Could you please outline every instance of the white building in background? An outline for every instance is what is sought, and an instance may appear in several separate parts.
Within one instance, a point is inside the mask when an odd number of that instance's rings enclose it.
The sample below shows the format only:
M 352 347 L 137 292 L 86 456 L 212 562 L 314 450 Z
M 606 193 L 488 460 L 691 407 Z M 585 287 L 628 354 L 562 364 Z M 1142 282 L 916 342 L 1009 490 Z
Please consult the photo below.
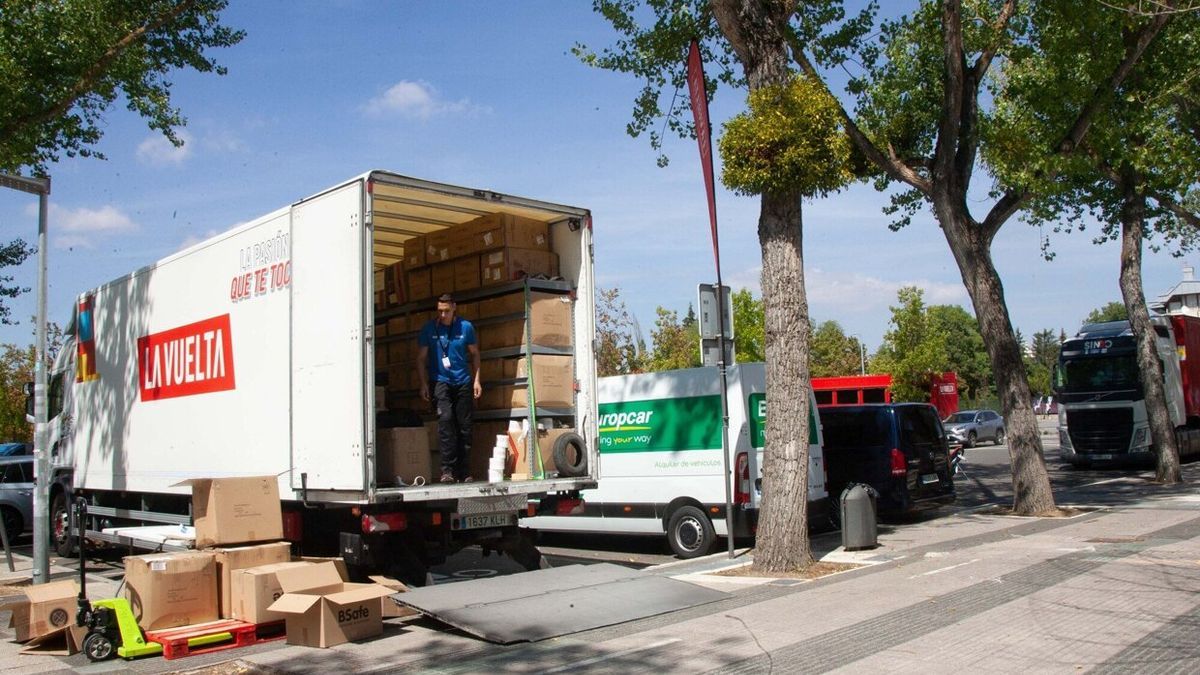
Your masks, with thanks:
M 1200 281 L 1195 280 L 1194 269 L 1191 265 L 1184 265 L 1183 270 L 1183 280 L 1171 290 L 1148 303 L 1149 309 L 1162 314 L 1182 314 L 1200 317 Z

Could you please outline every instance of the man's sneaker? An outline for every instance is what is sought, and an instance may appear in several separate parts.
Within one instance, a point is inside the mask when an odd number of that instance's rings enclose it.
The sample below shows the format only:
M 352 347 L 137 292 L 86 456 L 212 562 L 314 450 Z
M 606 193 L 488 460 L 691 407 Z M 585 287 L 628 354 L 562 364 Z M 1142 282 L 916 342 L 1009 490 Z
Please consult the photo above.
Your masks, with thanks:
M 454 483 L 456 482 L 452 473 L 448 472 L 443 472 L 440 478 L 440 483 Z

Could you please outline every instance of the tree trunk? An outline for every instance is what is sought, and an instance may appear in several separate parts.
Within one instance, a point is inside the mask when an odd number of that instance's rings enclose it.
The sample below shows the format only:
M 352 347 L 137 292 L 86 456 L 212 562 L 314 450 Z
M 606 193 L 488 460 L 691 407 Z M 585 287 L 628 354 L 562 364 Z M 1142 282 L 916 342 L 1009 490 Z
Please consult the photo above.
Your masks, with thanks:
M 759 234 L 763 261 L 762 286 L 765 315 L 765 345 L 767 376 L 767 420 L 763 473 L 763 499 L 760 511 L 754 567 L 768 573 L 796 570 L 813 563 L 807 532 L 808 402 L 808 311 L 803 276 L 801 202 L 800 192 L 761 195 Z M 713 15 L 743 67 L 750 92 L 789 81 L 789 50 L 784 39 L 796 4 L 785 0 L 711 0 Z
M 765 312 L 767 395 L 767 419 L 763 473 L 763 489 L 754 566 L 764 572 L 783 572 L 805 567 L 813 562 L 807 531 L 809 370 L 807 340 L 809 321 L 803 274 L 801 202 L 798 193 L 762 195 L 759 230 L 763 267 L 761 280 Z
M 1046 467 L 1036 418 L 1032 409 L 1030 391 L 1020 348 L 1011 325 L 1000 278 L 990 256 L 990 239 L 980 226 L 948 204 L 949 199 L 935 201 L 936 212 L 969 294 L 989 357 L 1004 417 L 1012 471 L 1014 513 L 1020 515 L 1046 515 L 1055 512 L 1056 508 Z
M 1141 266 L 1144 231 L 1145 199 L 1123 181 L 1122 228 L 1121 265 L 1119 283 L 1133 333 L 1136 337 L 1138 371 L 1144 394 L 1144 399 L 1153 446 L 1156 452 L 1156 481 L 1165 484 L 1175 484 L 1181 481 L 1180 461 L 1174 430 L 1167 408 L 1160 363 L 1156 348 L 1156 335 L 1144 300 Z

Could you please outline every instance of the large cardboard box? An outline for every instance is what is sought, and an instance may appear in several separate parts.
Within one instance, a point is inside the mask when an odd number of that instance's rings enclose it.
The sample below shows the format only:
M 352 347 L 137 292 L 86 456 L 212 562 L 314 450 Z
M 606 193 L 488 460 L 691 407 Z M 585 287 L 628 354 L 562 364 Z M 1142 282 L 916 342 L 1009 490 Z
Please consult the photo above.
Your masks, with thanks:
M 286 620 L 286 614 L 272 611 L 268 608 L 282 596 L 283 592 L 276 574 L 278 570 L 311 565 L 315 563 L 304 561 L 287 561 L 233 570 L 230 577 L 229 593 L 230 601 L 230 618 L 257 624 Z
M 572 343 L 572 325 L 570 300 L 566 297 L 552 294 L 534 293 L 531 297 L 528 319 L 533 344 L 557 347 L 570 347 Z M 516 347 L 525 344 L 526 320 L 521 318 L 514 318 L 507 321 L 502 321 L 481 326 L 477 332 L 480 351 L 503 348 Z M 523 298 L 521 302 L 518 311 L 524 311 Z M 507 312 L 500 316 L 511 314 Z
M 411 300 L 415 301 L 432 297 L 433 293 L 432 288 L 431 269 L 427 267 L 410 270 L 407 273 L 409 295 Z
M 0 604 L 0 610 L 11 610 L 9 627 L 14 629 L 15 641 L 23 642 L 44 636 L 74 624 L 79 588 L 74 580 L 62 580 L 23 588 L 24 594 Z
M 377 466 L 376 475 L 378 484 L 393 484 L 399 478 L 405 485 L 413 485 L 417 476 L 422 476 L 427 483 L 433 483 L 429 441 L 426 429 L 422 427 L 401 427 L 377 430 Z
M 393 307 L 408 302 L 406 263 L 402 261 L 391 264 L 384 268 L 385 276 L 386 306 Z
M 455 273 L 455 261 L 448 261 L 434 264 L 430 266 L 431 284 L 431 290 L 430 297 L 438 297 L 445 293 L 452 293 L 454 289 Z
M 125 557 L 125 594 L 141 627 L 145 630 L 175 627 L 217 620 L 219 616 L 215 554 L 205 551 L 185 551 Z
M 479 251 L 483 251 L 507 247 L 548 251 L 550 247 L 548 226 L 546 223 L 511 214 L 490 214 L 470 222 L 466 226 L 471 232 L 474 241 L 472 245 Z
M 540 275 L 550 277 L 557 276 L 559 272 L 559 263 L 557 254 L 547 251 L 513 248 L 504 248 L 483 253 L 480 257 L 481 277 L 481 286 L 488 286 Z
M 411 238 L 404 243 L 404 261 L 407 268 L 411 270 L 426 265 L 426 241 L 424 236 L 419 235 Z
M 480 259 L 478 255 L 469 255 L 469 256 L 457 259 L 453 262 L 454 268 L 454 291 L 465 291 L 474 289 L 479 287 L 481 283 L 480 268 Z
M 267 609 L 286 615 L 287 643 L 325 648 L 346 642 L 382 634 L 382 599 L 394 592 L 379 584 L 357 584 L 343 581 L 334 563 L 322 563 L 308 566 L 277 570 L 276 576 L 284 594 Z
M 452 258 L 451 251 L 451 246 L 455 235 L 451 229 L 444 229 L 429 233 L 425 237 L 426 265 L 433 265 L 440 262 L 448 261 Z
M 220 618 L 232 618 L 231 579 L 234 572 L 246 568 L 254 568 L 264 565 L 291 561 L 291 545 L 287 541 L 234 548 L 218 548 L 212 550 L 217 566 L 218 592 L 220 600 Z
M 195 527 L 195 546 L 200 549 L 225 544 L 240 544 L 283 539 L 282 514 L 277 478 L 273 476 L 257 477 L 207 478 L 184 481 L 176 485 L 191 484 L 192 491 L 193 523 Z
M 545 355 L 535 355 L 533 371 L 534 396 L 539 407 L 569 407 L 574 405 L 574 382 L 571 356 Z M 524 381 L 506 384 L 491 384 L 485 380 L 485 389 L 478 408 L 485 410 L 528 407 L 530 398 L 528 383 L 529 371 L 527 358 L 523 357 L 519 359 L 503 359 L 503 379 L 524 378 Z

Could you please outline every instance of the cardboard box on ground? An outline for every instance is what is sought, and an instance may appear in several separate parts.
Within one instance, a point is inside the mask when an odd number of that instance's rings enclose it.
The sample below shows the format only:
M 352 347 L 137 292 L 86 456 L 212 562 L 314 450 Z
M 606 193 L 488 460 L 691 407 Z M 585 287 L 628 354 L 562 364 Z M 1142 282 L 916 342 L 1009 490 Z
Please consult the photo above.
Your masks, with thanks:
M 255 568 L 265 565 L 290 562 L 291 558 L 291 546 L 288 541 L 238 547 L 213 549 L 217 570 L 220 618 L 235 618 L 232 613 L 232 581 L 235 571 L 247 568 Z
M 128 598 L 135 618 L 144 630 L 176 627 L 217 620 L 220 615 L 215 554 L 208 551 L 185 551 L 124 557 L 125 575 L 124 594 Z
M 288 644 L 321 647 L 328 647 L 350 641 L 382 634 L 382 600 L 395 592 L 379 584 L 357 584 L 344 581 L 333 562 L 276 570 L 276 577 L 284 594 L 267 609 L 285 615 Z
M 63 580 L 23 588 L 23 595 L 0 604 L 0 610 L 11 610 L 9 627 L 13 629 L 16 641 L 24 642 L 56 632 L 74 624 L 77 606 L 78 584 L 72 580 Z

